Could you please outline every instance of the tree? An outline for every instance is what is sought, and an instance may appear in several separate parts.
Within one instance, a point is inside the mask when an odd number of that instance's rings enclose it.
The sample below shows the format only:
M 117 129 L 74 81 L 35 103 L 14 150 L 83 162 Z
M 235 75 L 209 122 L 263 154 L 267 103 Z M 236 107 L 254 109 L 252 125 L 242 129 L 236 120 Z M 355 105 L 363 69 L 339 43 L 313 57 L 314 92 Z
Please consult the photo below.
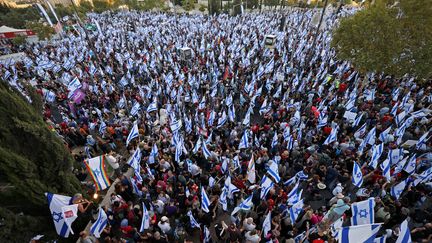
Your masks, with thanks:
M 22 36 L 18 36 L 12 39 L 13 44 L 19 46 L 25 43 L 26 39 L 26 37 Z
M 27 22 L 26 24 L 26 28 L 29 29 L 33 30 L 37 35 L 40 40 L 43 40 L 50 39 L 53 34 L 55 33 L 54 29 L 45 23 L 33 22 Z
M 73 161 L 70 154 L 66 149 L 61 139 L 53 132 L 49 130 L 42 117 L 42 104 L 40 95 L 33 91 L 29 94 L 34 103 L 29 104 L 21 95 L 10 88 L 1 79 L 0 84 L 0 123 L 0 180 L 2 187 L 0 191 L 0 218 L 4 219 L 4 226 L 0 227 L 0 233 L 3 242 L 27 242 L 33 235 L 40 234 L 55 235 L 46 199 L 44 193 L 49 192 L 70 195 L 80 191 L 80 184 L 71 171 Z M 21 212 L 25 215 L 20 217 Z M 4 185 L 8 185 L 5 190 Z
M 334 34 L 332 45 L 336 50 L 338 58 L 351 61 L 355 67 L 364 72 L 369 71 L 376 71 L 394 75 L 400 77 L 407 73 L 422 78 L 432 78 L 432 6 L 428 0 L 406 0 L 397 2 L 394 0 L 377 0 L 367 8 L 358 12 L 353 16 L 341 20 L 340 25 Z

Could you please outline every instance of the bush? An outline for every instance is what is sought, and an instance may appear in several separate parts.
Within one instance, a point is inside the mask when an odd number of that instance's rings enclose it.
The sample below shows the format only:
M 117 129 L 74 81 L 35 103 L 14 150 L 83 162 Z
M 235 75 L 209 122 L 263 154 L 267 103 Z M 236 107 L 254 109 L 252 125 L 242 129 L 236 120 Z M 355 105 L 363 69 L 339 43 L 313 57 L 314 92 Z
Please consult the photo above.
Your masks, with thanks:
M 200 3 L 199 10 L 199 11 L 204 12 L 206 11 L 207 7 L 205 5 L 201 4 Z
M 19 46 L 25 43 L 26 41 L 26 37 L 24 36 L 18 36 L 12 39 L 13 44 Z

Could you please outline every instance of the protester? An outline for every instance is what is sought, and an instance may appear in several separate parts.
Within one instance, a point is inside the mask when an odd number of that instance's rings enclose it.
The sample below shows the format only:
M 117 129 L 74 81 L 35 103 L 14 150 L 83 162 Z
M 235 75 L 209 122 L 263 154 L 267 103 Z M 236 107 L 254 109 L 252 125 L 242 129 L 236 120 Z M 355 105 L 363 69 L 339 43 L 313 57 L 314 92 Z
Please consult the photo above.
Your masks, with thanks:
M 27 46 L 26 56 L 22 62 L 2 62 L 1 77 L 33 103 L 27 85 L 33 86 L 45 101 L 44 115 L 47 122 L 71 149 L 82 145 L 88 158 L 105 154 L 120 181 L 116 186 L 106 213 L 109 229 L 102 233 L 108 243 L 121 238 L 133 242 L 172 242 L 181 240 L 226 242 L 322 242 L 340 237 L 351 237 L 349 233 L 361 228 L 363 237 L 374 238 L 387 237 L 388 242 L 409 235 L 410 229 L 414 240 L 431 239 L 430 203 L 432 171 L 431 141 L 429 137 L 431 114 L 432 89 L 415 78 L 407 75 L 399 79 L 379 73 L 361 73 L 347 61 L 338 60 L 330 44 L 332 31 L 342 17 L 357 10 L 345 7 L 342 12 L 326 15 L 317 35 L 312 19 L 320 11 L 299 9 L 228 16 L 182 15 L 128 11 L 88 14 L 87 22 L 97 26 L 96 32 L 76 26 L 74 31 L 65 33 L 62 39 Z M 264 45 L 268 33 L 277 36 L 274 47 Z M 191 57 L 184 59 L 182 47 L 191 48 Z M 277 31 L 282 16 L 287 18 L 281 32 Z M 119 175 L 130 167 L 132 174 Z

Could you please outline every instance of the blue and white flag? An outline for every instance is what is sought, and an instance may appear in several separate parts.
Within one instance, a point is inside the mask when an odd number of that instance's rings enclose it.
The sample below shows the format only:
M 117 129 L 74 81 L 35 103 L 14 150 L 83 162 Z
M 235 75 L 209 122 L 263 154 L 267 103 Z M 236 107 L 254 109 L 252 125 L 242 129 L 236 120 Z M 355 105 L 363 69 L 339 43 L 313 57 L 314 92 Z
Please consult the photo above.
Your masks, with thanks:
M 130 114 L 132 116 L 136 116 L 138 113 L 140 109 L 140 103 L 136 102 L 135 102 L 131 109 Z
M 248 110 L 249 111 L 247 111 L 244 119 L 242 123 L 244 126 L 250 126 L 250 117 L 252 110 L 250 106 Z
M 356 202 L 351 205 L 352 215 L 351 221 L 351 225 L 353 225 L 374 224 L 374 214 L 375 200 L 373 197 L 366 200 L 360 202 Z
M 271 231 L 271 211 L 269 211 L 263 222 L 262 229 L 263 232 L 262 232 L 264 236 L 267 236 L 268 232 Z
M 382 172 L 384 177 L 386 177 L 386 178 L 389 183 L 391 178 L 390 171 L 390 162 L 388 158 L 387 159 L 383 161 L 384 162 L 380 165 L 380 169 L 381 168 L 383 172 Z
M 372 153 L 371 162 L 368 164 L 375 169 L 376 169 L 377 165 L 378 165 L 378 161 L 382 154 L 384 149 L 384 142 L 378 145 L 373 146 L 372 151 Z
M 157 110 L 157 105 L 156 101 L 153 101 L 152 104 L 151 102 L 147 108 L 147 113 L 154 112 L 152 111 L 157 111 L 158 109 Z
M 302 213 L 304 204 L 303 201 L 303 199 L 302 199 L 296 203 L 290 208 L 289 209 L 289 213 L 292 226 L 293 225 L 294 225 L 299 215 Z
M 396 243 L 410 243 L 412 242 L 411 237 L 410 230 L 408 226 L 408 222 L 407 219 L 403 221 L 400 226 L 400 230 L 399 235 L 396 241 Z
M 401 195 L 405 189 L 406 185 L 407 186 L 409 178 L 408 178 L 404 180 L 392 187 L 390 191 L 391 196 L 392 196 L 398 200 Z
M 366 136 L 365 141 L 367 143 L 372 146 L 375 144 L 376 136 L 376 127 L 375 127 L 373 128 L 372 128 Z
M 243 201 L 236 207 L 234 209 L 231 214 L 232 215 L 234 215 L 240 210 L 248 211 L 252 209 L 253 205 L 252 199 L 252 195 L 251 195 Z
M 209 199 L 207 195 L 205 189 L 204 191 L 204 187 L 201 187 L 201 208 L 204 212 L 209 213 L 210 200 Z
M 363 182 L 363 175 L 360 167 L 357 162 L 354 162 L 353 166 L 352 181 L 353 185 L 359 188 L 362 186 Z
M 428 181 L 432 179 L 432 167 L 430 167 L 430 168 L 424 171 L 419 175 L 418 175 L 416 179 L 414 180 L 413 185 L 416 186 L 420 183 Z
M 142 196 L 142 191 L 138 188 L 136 180 L 132 177 L 130 177 L 130 179 L 132 186 L 133 191 L 132 192 L 140 197 Z
M 427 136 L 428 138 L 429 131 L 427 132 L 419 138 L 419 139 L 416 144 L 416 149 L 420 149 L 426 142 L 428 140 Z
M 414 173 L 416 169 L 416 154 L 414 154 L 408 161 L 403 170 L 406 171 L 409 175 L 410 173 L 410 175 Z
M 188 215 L 190 220 L 190 224 L 192 228 L 201 228 L 200 225 L 195 219 L 191 211 L 189 210 L 187 214 Z
M 338 242 L 343 243 L 348 243 L 369 242 L 373 242 L 376 236 L 380 229 L 382 224 L 368 224 L 364 225 L 358 225 L 354 226 L 344 227 L 339 231 L 338 236 Z
M 181 120 L 177 119 L 174 117 L 172 117 L 170 124 L 170 128 L 173 133 L 179 131 L 182 126 Z
M 108 223 L 108 219 L 107 215 L 102 207 L 99 207 L 98 217 L 96 221 L 94 222 L 90 228 L 90 234 L 94 235 L 96 238 L 100 238 L 100 236 L 107 225 Z
M 207 160 L 210 156 L 211 157 L 212 154 L 211 153 L 208 149 L 206 143 L 204 143 L 206 142 L 202 143 L 202 150 L 205 157 Z
M 294 139 L 292 135 L 288 136 L 288 137 L 286 141 L 287 141 L 287 150 L 291 151 L 293 148 L 294 143 Z
M 337 141 L 337 130 L 338 130 L 337 128 L 333 128 L 330 134 L 324 142 L 324 145 L 327 145 L 333 142 Z
M 272 148 L 274 148 L 278 143 L 278 136 L 276 132 L 275 132 L 272 140 L 271 147 Z
M 248 137 L 249 133 L 248 130 L 245 130 L 242 136 L 239 144 L 238 149 L 248 148 L 249 146 L 249 135 Z
M 383 236 L 375 238 L 373 242 L 374 243 L 386 243 L 387 236 L 385 235 L 383 235 Z
M 270 190 L 271 189 L 273 188 L 274 184 L 272 180 L 268 177 L 265 175 L 264 175 L 261 181 L 260 187 L 261 189 L 260 198 L 263 200 L 265 200 L 266 196 Z
M 59 194 L 45 193 L 47 199 L 51 214 L 56 230 L 57 234 L 61 236 L 62 237 L 66 238 L 69 236 L 70 230 L 62 214 L 62 207 L 67 206 L 68 206 L 71 200 L 71 197 L 60 195 Z
M 228 109 L 228 117 L 230 121 L 231 122 L 235 122 L 235 113 L 234 106 L 230 106 Z
M 140 232 L 142 232 L 146 229 L 149 229 L 150 225 L 150 217 L 147 209 L 144 203 L 142 203 L 142 207 L 143 213 L 140 229 Z
M 299 191 L 299 183 L 297 182 L 296 184 L 291 190 L 288 194 L 287 204 L 289 205 L 293 205 L 299 201 L 301 200 L 302 194 L 303 189 Z
M 138 137 L 139 135 L 139 131 L 138 126 L 136 121 L 135 121 L 133 126 L 127 138 L 126 142 L 126 146 L 128 146 L 128 145 L 133 139 Z
M 402 150 L 400 149 L 391 149 L 393 150 L 389 150 L 388 154 L 388 158 L 390 162 L 391 167 L 392 166 L 398 163 L 400 160 L 402 156 Z
M 211 240 L 211 236 L 210 232 L 206 226 L 204 224 L 204 237 L 203 242 L 205 243 L 209 243 L 213 240 Z
M 219 128 L 223 126 L 227 121 L 228 119 L 225 111 L 224 110 L 221 116 L 222 117 L 219 117 L 217 125 L 217 128 Z
M 74 92 L 77 89 L 82 87 L 81 83 L 80 82 L 77 77 L 73 78 L 68 84 L 68 89 L 70 92 Z
M 367 124 L 366 123 L 361 126 L 363 127 L 361 127 L 354 133 L 354 137 L 356 138 L 360 138 L 363 137 L 366 132 L 366 126 Z
M 296 173 L 296 175 L 297 179 L 302 180 L 307 180 L 308 178 L 308 174 L 307 176 L 304 172 L 304 170 L 302 170 Z
M 103 135 L 105 131 L 107 126 L 105 122 L 102 120 L 100 125 L 99 128 L 99 132 L 102 136 Z
M 380 139 L 383 143 L 387 142 L 388 134 L 389 134 L 391 129 L 393 128 L 391 126 L 387 128 L 387 129 L 380 133 L 379 137 L 379 141 Z
M 272 162 L 269 167 L 267 172 L 268 172 L 269 175 L 274 179 L 276 183 L 280 183 L 279 182 L 281 179 L 279 175 L 278 168 L 278 164 L 276 162 Z

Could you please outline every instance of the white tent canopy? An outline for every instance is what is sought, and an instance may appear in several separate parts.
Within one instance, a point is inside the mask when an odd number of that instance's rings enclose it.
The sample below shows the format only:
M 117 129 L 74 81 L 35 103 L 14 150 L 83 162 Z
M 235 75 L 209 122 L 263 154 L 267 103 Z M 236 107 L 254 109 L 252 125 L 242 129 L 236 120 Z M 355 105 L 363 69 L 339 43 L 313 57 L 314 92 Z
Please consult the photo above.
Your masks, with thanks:
M 26 31 L 26 29 L 18 29 L 12 28 L 4 25 L 0 27 L 0 34 L 5 33 L 15 32 Z

